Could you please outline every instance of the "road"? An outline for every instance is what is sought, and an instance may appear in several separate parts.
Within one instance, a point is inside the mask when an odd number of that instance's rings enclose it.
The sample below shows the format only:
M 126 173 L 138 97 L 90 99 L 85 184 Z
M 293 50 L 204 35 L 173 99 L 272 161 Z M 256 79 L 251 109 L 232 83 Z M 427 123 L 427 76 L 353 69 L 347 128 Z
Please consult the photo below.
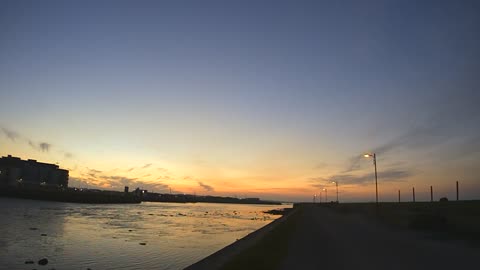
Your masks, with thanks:
M 295 231 L 291 236 L 288 249 L 288 255 L 282 263 L 280 269 L 409 269 L 480 269 L 480 250 L 468 247 L 462 242 L 451 241 L 443 242 L 427 239 L 424 234 L 407 231 L 397 231 L 356 214 L 340 214 L 326 207 L 318 207 L 314 205 L 305 207 L 303 211 L 299 213 L 301 216 Z

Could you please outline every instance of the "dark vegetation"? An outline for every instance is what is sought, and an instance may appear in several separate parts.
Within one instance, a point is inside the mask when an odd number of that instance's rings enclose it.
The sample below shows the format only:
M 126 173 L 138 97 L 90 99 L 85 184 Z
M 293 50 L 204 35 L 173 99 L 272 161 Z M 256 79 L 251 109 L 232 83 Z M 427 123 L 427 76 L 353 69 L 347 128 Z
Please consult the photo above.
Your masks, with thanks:
M 461 240 L 475 246 L 480 247 L 480 201 L 449 201 L 443 200 L 439 202 L 427 202 L 385 203 L 380 203 L 378 207 L 373 203 L 349 203 L 334 205 L 329 203 L 328 207 L 334 208 L 338 211 L 344 213 L 356 213 L 363 214 L 380 222 L 395 228 L 425 232 L 429 237 L 439 240 Z
M 293 232 L 295 231 L 298 220 L 302 210 L 292 213 L 286 221 L 280 224 L 267 234 L 265 236 L 262 240 L 258 242 L 252 247 L 243 251 L 232 259 L 226 265 L 221 268 L 224 270 L 242 270 L 246 269 L 253 270 L 259 270 L 278 269 L 283 258 L 286 257 L 288 250 L 288 242 Z

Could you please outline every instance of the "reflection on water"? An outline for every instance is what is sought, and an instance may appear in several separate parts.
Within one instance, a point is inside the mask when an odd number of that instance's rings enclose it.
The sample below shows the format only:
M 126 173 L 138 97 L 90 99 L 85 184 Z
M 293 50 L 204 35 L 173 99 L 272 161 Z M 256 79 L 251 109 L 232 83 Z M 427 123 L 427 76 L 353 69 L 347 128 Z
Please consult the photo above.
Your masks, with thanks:
M 65 269 L 181 269 L 214 252 L 270 222 L 277 217 L 262 213 L 266 210 L 278 208 L 278 206 L 217 204 L 198 203 L 194 204 L 152 203 L 143 203 L 139 205 L 94 205 L 61 203 L 0 198 L 0 269 L 32 269 L 36 267 L 24 263 L 28 260 L 37 261 L 42 258 L 49 258 L 48 268 Z

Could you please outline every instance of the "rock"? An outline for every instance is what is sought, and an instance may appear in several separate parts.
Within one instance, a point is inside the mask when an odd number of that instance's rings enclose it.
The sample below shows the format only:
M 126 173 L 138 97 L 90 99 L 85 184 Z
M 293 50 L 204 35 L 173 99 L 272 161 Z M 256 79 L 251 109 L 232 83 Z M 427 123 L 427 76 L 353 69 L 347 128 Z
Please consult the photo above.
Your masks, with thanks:
M 38 230 L 38 228 L 34 227 L 32 227 L 28 229 L 32 230 Z
M 288 213 L 288 209 L 287 209 L 283 208 L 285 209 L 274 209 L 262 212 L 266 214 L 277 215 L 282 215 L 286 214 L 287 211 Z
M 146 245 L 146 243 L 142 242 L 143 243 L 138 243 L 141 245 Z
M 47 265 L 48 263 L 48 259 L 44 258 L 38 261 L 39 266 L 40 265 Z
M 30 260 L 28 260 L 24 262 L 26 263 L 24 264 L 34 264 L 34 261 Z
M 47 234 L 41 234 L 41 236 L 47 236 Z

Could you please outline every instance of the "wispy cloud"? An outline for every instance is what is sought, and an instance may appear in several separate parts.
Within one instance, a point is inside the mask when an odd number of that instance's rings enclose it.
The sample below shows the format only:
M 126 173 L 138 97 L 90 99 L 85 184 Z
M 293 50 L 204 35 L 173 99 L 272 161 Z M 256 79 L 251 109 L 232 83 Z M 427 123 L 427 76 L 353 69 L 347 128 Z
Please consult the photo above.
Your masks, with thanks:
M 205 191 L 209 192 L 213 192 L 214 190 L 215 189 L 211 186 L 203 183 L 204 182 L 198 181 L 198 185 L 204 189 Z
M 87 168 L 87 172 L 86 172 L 82 175 L 92 178 L 98 178 L 101 173 L 102 173 L 102 171 L 94 169 L 91 169 Z
M 13 141 L 17 140 L 20 136 L 17 132 L 10 130 L 6 128 L 2 127 L 1 129 L 4 135 L 9 139 Z
M 339 174 L 326 178 L 321 177 L 315 178 L 311 178 L 312 186 L 317 187 L 322 187 L 332 182 L 333 181 L 337 181 L 345 185 L 367 185 L 372 183 L 375 180 L 373 172 L 368 174 L 359 175 L 345 174 Z M 395 169 L 384 171 L 378 173 L 378 179 L 384 182 L 402 182 L 407 180 L 407 178 L 412 176 L 415 174 L 411 171 L 407 170 Z
M 36 147 L 37 147 L 35 143 L 34 143 L 30 140 L 28 140 L 28 145 L 33 148 L 36 149 Z
M 352 156 L 347 162 L 347 164 L 345 170 L 343 170 L 343 173 L 347 173 L 352 172 L 358 170 L 362 167 L 361 161 L 362 157 L 361 155 L 355 155 L 357 156 Z
M 317 164 L 314 168 L 315 169 L 323 169 L 329 166 L 328 165 L 328 164 L 324 162 L 321 162 Z
M 44 142 L 42 142 L 38 144 L 39 147 L 42 152 L 49 152 L 49 151 L 52 146 L 51 144 Z
M 124 176 L 103 176 L 102 179 L 109 184 L 112 188 L 119 189 L 123 188 L 124 186 L 128 186 L 134 188 L 138 187 L 142 189 L 146 189 L 153 192 L 166 192 L 171 188 L 166 184 L 159 181 L 152 182 L 142 181 L 137 178 L 133 178 Z
M 49 152 L 52 147 L 52 144 L 44 142 L 38 143 L 36 143 L 31 140 L 27 140 L 28 145 L 34 149 L 43 152 Z
M 24 143 L 28 145 L 34 149 L 41 152 L 50 153 L 52 148 L 53 148 L 53 144 L 44 141 L 42 142 L 36 142 L 30 138 L 21 135 L 17 132 L 10 129 L 4 127 L 0 127 L 1 133 L 7 138 L 13 142 L 17 142 Z M 66 158 L 72 158 L 73 156 L 74 155 L 70 152 L 61 150 L 57 151 L 64 154 L 62 155 Z
M 403 133 L 389 140 L 382 144 L 374 145 L 369 149 L 364 149 L 375 153 L 380 156 L 396 151 L 404 149 L 416 151 L 425 149 L 440 148 L 452 141 L 458 143 L 458 151 L 452 152 L 449 158 L 453 159 L 461 156 L 465 153 L 469 154 L 480 152 L 480 146 L 476 143 L 476 139 L 480 137 L 480 129 L 477 123 L 480 122 L 480 108 L 477 103 L 480 98 L 480 92 L 467 90 L 459 90 L 464 92 L 462 98 L 458 98 L 456 94 L 452 96 L 446 96 L 439 98 L 442 105 L 438 110 L 433 112 L 428 116 L 423 118 L 419 117 L 416 124 L 408 129 Z M 362 153 L 358 153 L 358 155 L 352 156 L 346 163 L 343 173 L 355 172 L 368 164 L 362 160 Z
M 88 186 L 90 188 L 101 188 L 115 190 L 122 190 L 124 186 L 128 186 L 133 189 L 138 187 L 144 189 L 154 192 L 161 192 L 159 193 L 170 191 L 170 186 L 162 182 L 162 180 L 169 180 L 166 178 L 161 178 L 154 181 L 146 181 L 141 178 L 125 176 L 125 175 L 110 174 L 110 171 L 104 171 L 90 168 L 86 168 L 86 170 L 78 177 L 74 177 L 75 181 L 73 182 L 71 186 L 75 186 L 82 187 L 82 185 Z
M 152 163 L 147 163 L 149 164 L 144 164 L 146 165 L 142 166 L 142 169 L 144 169 L 148 168 L 152 166 Z

